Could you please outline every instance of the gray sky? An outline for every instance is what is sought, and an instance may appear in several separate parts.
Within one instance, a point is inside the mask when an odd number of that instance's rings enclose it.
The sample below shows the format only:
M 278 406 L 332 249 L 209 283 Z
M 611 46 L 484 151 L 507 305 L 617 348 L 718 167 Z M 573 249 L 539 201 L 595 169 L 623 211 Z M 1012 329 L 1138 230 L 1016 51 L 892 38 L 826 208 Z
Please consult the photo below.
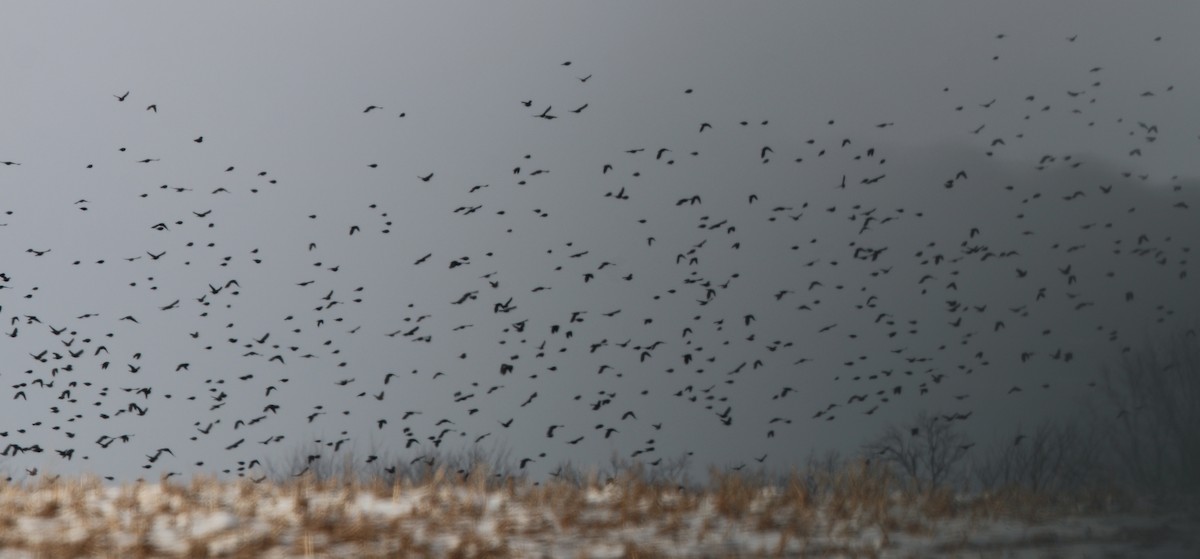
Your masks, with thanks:
M 1087 2 L 761 3 L 562 4 L 214 3 L 189 8 L 146 3 L 14 7 L 0 25 L 5 87 L 0 90 L 0 160 L 21 163 L 0 167 L 0 258 L 3 337 L 3 443 L 46 450 L 8 458 L 7 467 L 94 472 L 126 479 L 166 472 L 215 472 L 254 458 L 278 457 L 313 439 L 401 453 L 407 440 L 437 438 L 452 451 L 486 434 L 540 474 L 567 458 L 582 465 L 641 450 L 647 462 L 694 451 L 697 464 L 738 465 L 766 453 L 771 467 L 798 463 L 812 450 L 852 450 L 883 427 L 920 411 L 975 412 L 962 427 L 984 441 L 1046 416 L 1069 414 L 1120 351 L 1194 322 L 1196 217 L 1200 116 L 1194 108 L 1200 40 L 1189 29 L 1200 7 Z M 160 446 L 176 453 L 142 469 Z

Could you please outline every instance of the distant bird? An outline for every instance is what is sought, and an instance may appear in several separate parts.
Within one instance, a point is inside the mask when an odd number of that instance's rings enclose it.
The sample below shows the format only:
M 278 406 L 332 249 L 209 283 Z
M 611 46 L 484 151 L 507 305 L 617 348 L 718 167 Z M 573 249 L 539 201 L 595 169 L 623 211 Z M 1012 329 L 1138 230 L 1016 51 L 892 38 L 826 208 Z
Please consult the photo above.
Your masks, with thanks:
M 119 102 L 123 102 L 128 96 L 131 93 L 128 91 L 121 95 L 113 95 Z

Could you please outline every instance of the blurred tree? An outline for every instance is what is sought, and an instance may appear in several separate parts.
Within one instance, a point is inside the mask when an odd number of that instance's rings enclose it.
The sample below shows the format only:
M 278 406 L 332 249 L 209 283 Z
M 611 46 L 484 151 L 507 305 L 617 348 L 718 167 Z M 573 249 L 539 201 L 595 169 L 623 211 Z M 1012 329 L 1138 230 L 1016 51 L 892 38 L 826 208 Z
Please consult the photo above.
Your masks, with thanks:
M 940 420 L 938 416 L 922 411 L 904 427 L 889 425 L 882 435 L 862 447 L 868 459 L 886 463 L 899 475 L 904 478 L 918 491 L 937 489 L 960 473 L 958 467 L 970 448 L 967 437 L 957 430 L 951 422 Z
M 1107 406 L 1106 413 L 1100 416 L 1102 427 L 1108 432 L 1114 457 L 1121 470 L 1138 489 L 1160 496 L 1183 493 L 1194 495 L 1200 492 L 1200 339 L 1195 328 L 1177 332 L 1167 339 L 1146 344 L 1141 350 L 1125 350 L 1119 367 L 1105 370 L 1102 387 Z
M 975 480 L 983 490 L 992 491 L 1007 488 L 1020 487 L 1036 492 L 1057 492 L 1078 490 L 1101 480 L 1103 444 L 1095 428 L 1081 427 L 1078 423 L 1070 422 L 1060 425 L 1047 418 L 1030 434 L 1022 436 L 1020 427 L 1012 442 L 1008 439 L 1003 440 L 984 453 L 977 454 L 971 468 Z

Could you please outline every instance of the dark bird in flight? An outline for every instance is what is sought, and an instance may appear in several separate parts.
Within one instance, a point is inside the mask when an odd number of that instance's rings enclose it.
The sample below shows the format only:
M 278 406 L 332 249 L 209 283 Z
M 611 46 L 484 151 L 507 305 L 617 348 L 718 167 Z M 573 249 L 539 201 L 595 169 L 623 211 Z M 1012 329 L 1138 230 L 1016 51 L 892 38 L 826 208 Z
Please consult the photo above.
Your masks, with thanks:
M 119 102 L 123 102 L 128 96 L 131 93 L 128 91 L 121 95 L 113 95 Z

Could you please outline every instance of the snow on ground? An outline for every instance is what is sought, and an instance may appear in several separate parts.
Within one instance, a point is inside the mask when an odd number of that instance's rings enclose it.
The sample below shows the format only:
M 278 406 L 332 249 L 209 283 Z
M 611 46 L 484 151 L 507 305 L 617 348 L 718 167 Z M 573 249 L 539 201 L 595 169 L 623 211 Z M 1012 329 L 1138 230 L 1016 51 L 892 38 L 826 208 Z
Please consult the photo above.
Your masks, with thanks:
M 1000 510 L 964 499 L 937 502 L 896 493 L 830 493 L 816 498 L 796 486 L 786 489 L 751 489 L 737 484 L 694 493 L 636 483 L 579 489 L 565 484 L 539 487 L 528 484 L 489 487 L 481 483 L 376 484 L 298 482 L 280 485 L 200 480 L 188 484 L 156 483 L 110 487 L 93 480 L 59 481 L 36 485 L 0 487 L 0 558 L 141 556 L 342 557 L 704 557 L 1080 557 L 1200 557 L 1200 518 L 1183 514 L 1115 512 L 1083 514 L 1041 507 Z

